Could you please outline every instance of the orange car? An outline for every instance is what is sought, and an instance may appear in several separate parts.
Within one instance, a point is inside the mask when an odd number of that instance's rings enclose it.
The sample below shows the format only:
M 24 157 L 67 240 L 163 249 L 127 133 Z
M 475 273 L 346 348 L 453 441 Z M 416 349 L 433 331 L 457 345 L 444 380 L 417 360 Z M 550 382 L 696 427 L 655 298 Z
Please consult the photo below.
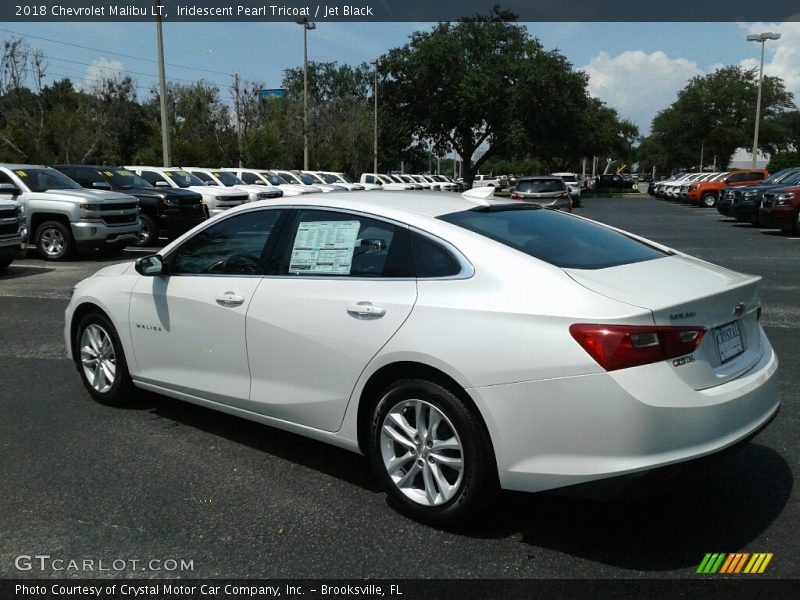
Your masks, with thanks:
M 755 184 L 759 183 L 769 176 L 769 172 L 765 170 L 742 170 L 733 172 L 722 180 L 695 183 L 689 184 L 687 199 L 690 203 L 710 208 L 715 206 L 720 195 L 721 190 L 726 187 L 735 187 Z

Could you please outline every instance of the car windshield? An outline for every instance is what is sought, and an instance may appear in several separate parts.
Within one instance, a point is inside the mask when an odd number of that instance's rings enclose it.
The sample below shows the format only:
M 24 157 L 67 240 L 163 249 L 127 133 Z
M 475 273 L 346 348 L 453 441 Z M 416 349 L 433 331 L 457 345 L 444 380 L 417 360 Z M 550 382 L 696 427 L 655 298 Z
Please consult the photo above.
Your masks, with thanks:
M 341 180 L 347 183 L 354 183 L 353 179 L 352 179 L 346 175 L 342 174 L 338 174 L 337 177 Z
M 244 182 L 233 174 L 229 172 L 221 171 L 214 171 L 210 173 L 219 180 L 223 185 L 228 187 L 236 185 L 242 185 Z
M 148 182 L 131 171 L 124 169 L 109 169 L 100 172 L 106 179 L 110 181 L 114 189 L 148 188 L 153 186 Z
M 310 175 L 303 173 L 296 175 L 304 184 L 309 185 L 314 185 L 319 183 L 315 178 Z
M 558 179 L 538 179 L 536 180 L 527 180 L 518 182 L 516 189 L 517 192 L 530 193 L 540 193 L 562 191 L 565 185 L 563 181 Z
M 278 186 L 279 185 L 285 185 L 289 183 L 286 179 L 276 174 L 267 172 L 261 172 L 260 176 L 264 178 L 272 185 Z
M 444 215 L 437 218 L 479 234 L 561 268 L 588 269 L 599 269 L 662 258 L 668 254 L 649 245 L 602 225 L 553 210 L 530 206 L 507 205 L 499 207 L 480 208 Z
M 330 184 L 341 183 L 341 182 L 336 176 L 329 174 L 322 174 L 321 176 L 326 183 Z
M 771 175 L 762 182 L 763 184 L 768 185 L 782 182 L 795 174 L 795 172 L 800 172 L 797 168 L 785 168 Z
M 280 176 L 284 178 L 288 183 L 298 184 L 302 184 L 303 183 L 298 177 L 291 173 L 285 172 L 280 172 Z
M 14 171 L 31 191 L 36 192 L 44 192 L 50 190 L 81 189 L 81 186 L 57 170 L 50 168 L 27 168 L 25 169 L 15 169 Z
M 191 186 L 205 186 L 205 184 L 197 177 L 186 171 L 164 171 L 163 175 L 173 181 L 179 188 L 187 188 Z
M 800 181 L 800 170 L 796 170 L 788 174 L 778 182 L 784 185 L 797 185 Z M 767 183 L 766 181 L 761 183 Z

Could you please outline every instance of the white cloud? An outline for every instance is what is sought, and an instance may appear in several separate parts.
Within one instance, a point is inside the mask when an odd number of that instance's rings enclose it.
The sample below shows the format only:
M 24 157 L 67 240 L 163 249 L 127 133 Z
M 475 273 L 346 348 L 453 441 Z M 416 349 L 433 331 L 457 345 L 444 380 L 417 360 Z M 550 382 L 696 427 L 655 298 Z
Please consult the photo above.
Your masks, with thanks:
M 629 119 L 638 125 L 642 134 L 648 133 L 652 119 L 658 111 L 668 106 L 676 97 L 677 91 L 683 88 L 691 78 L 702 73 L 696 62 L 683 58 L 670 58 L 661 50 L 650 54 L 638 50 L 625 52 L 613 57 L 604 51 L 591 58 L 590 62 L 582 68 L 589 76 L 589 92 L 617 110 L 621 117 Z
M 86 91 L 90 91 L 96 89 L 103 80 L 110 79 L 120 79 L 124 70 L 124 64 L 117 60 L 109 60 L 101 57 L 92 61 L 92 65 L 87 67 L 84 80 L 76 86 Z
M 800 103 L 800 22 L 785 22 L 780 24 L 770 23 L 757 23 L 749 24 L 746 28 L 747 33 L 777 32 L 781 34 L 781 39 L 776 41 L 770 40 L 766 42 L 764 71 L 766 75 L 776 76 L 783 79 L 786 89 L 794 94 L 796 103 Z M 752 42 L 753 57 L 741 61 L 740 65 L 747 68 L 758 68 L 760 61 L 760 44 Z

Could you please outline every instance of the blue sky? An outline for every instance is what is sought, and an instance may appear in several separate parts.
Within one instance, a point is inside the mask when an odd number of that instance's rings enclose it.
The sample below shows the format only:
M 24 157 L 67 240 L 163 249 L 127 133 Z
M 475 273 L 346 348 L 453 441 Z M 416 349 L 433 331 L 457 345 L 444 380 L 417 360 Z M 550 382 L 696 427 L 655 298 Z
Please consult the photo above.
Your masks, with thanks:
M 727 64 L 757 65 L 759 47 L 744 40 L 751 31 L 779 30 L 784 38 L 767 45 L 766 72 L 784 77 L 788 88 L 800 96 L 800 23 L 770 24 L 712 23 L 534 23 L 525 25 L 546 47 L 560 49 L 574 65 L 590 74 L 590 92 L 616 108 L 622 116 L 633 120 L 645 134 L 655 113 L 670 104 L 689 78 Z M 239 72 L 243 79 L 261 81 L 270 88 L 280 85 L 282 70 L 302 64 L 303 29 L 292 23 L 164 23 L 166 62 L 215 72 L 209 73 L 167 65 L 167 77 L 191 80 L 202 78 L 227 86 L 232 81 L 227 74 Z M 156 59 L 155 25 L 151 23 L 0 23 L 1 29 L 99 49 L 87 50 L 30 37 L 29 44 L 44 51 L 51 75 L 69 75 L 76 81 L 90 81 L 100 73 L 115 72 L 130 73 L 140 86 L 139 94 L 145 96 L 157 73 L 156 63 L 132 58 Z M 316 30 L 309 32 L 309 59 L 355 64 L 371 60 L 388 49 L 403 44 L 413 30 L 431 27 L 423 23 L 319 23 Z M 13 36 L 3 31 L 4 39 Z

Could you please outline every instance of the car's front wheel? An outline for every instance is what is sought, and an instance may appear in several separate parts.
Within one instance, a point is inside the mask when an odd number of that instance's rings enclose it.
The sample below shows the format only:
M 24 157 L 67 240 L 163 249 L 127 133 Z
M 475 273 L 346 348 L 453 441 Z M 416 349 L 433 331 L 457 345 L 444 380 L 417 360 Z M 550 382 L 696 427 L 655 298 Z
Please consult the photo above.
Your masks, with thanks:
M 442 525 L 451 524 L 462 521 L 488 504 L 498 488 L 493 449 L 488 435 L 474 408 L 447 389 L 430 381 L 413 379 L 396 382 L 387 388 L 375 408 L 371 422 L 369 455 L 376 473 L 392 502 L 399 510 L 420 521 Z
M 82 317 L 76 331 L 73 347 L 73 356 L 85 387 L 96 401 L 110 405 L 121 405 L 130 400 L 133 388 L 122 346 L 114 326 L 106 316 L 99 312 L 91 312 Z
M 716 204 L 716 196 L 713 194 L 704 194 L 701 199 L 701 205 L 707 208 L 713 208 Z
M 141 247 L 151 246 L 158 241 L 159 234 L 158 227 L 154 218 L 146 214 L 141 214 L 140 217 L 141 229 L 135 245 Z
M 75 243 L 71 231 L 69 227 L 58 221 L 47 221 L 39 226 L 36 233 L 36 248 L 45 260 L 59 260 L 69 258 L 74 252 L 74 247 Z

